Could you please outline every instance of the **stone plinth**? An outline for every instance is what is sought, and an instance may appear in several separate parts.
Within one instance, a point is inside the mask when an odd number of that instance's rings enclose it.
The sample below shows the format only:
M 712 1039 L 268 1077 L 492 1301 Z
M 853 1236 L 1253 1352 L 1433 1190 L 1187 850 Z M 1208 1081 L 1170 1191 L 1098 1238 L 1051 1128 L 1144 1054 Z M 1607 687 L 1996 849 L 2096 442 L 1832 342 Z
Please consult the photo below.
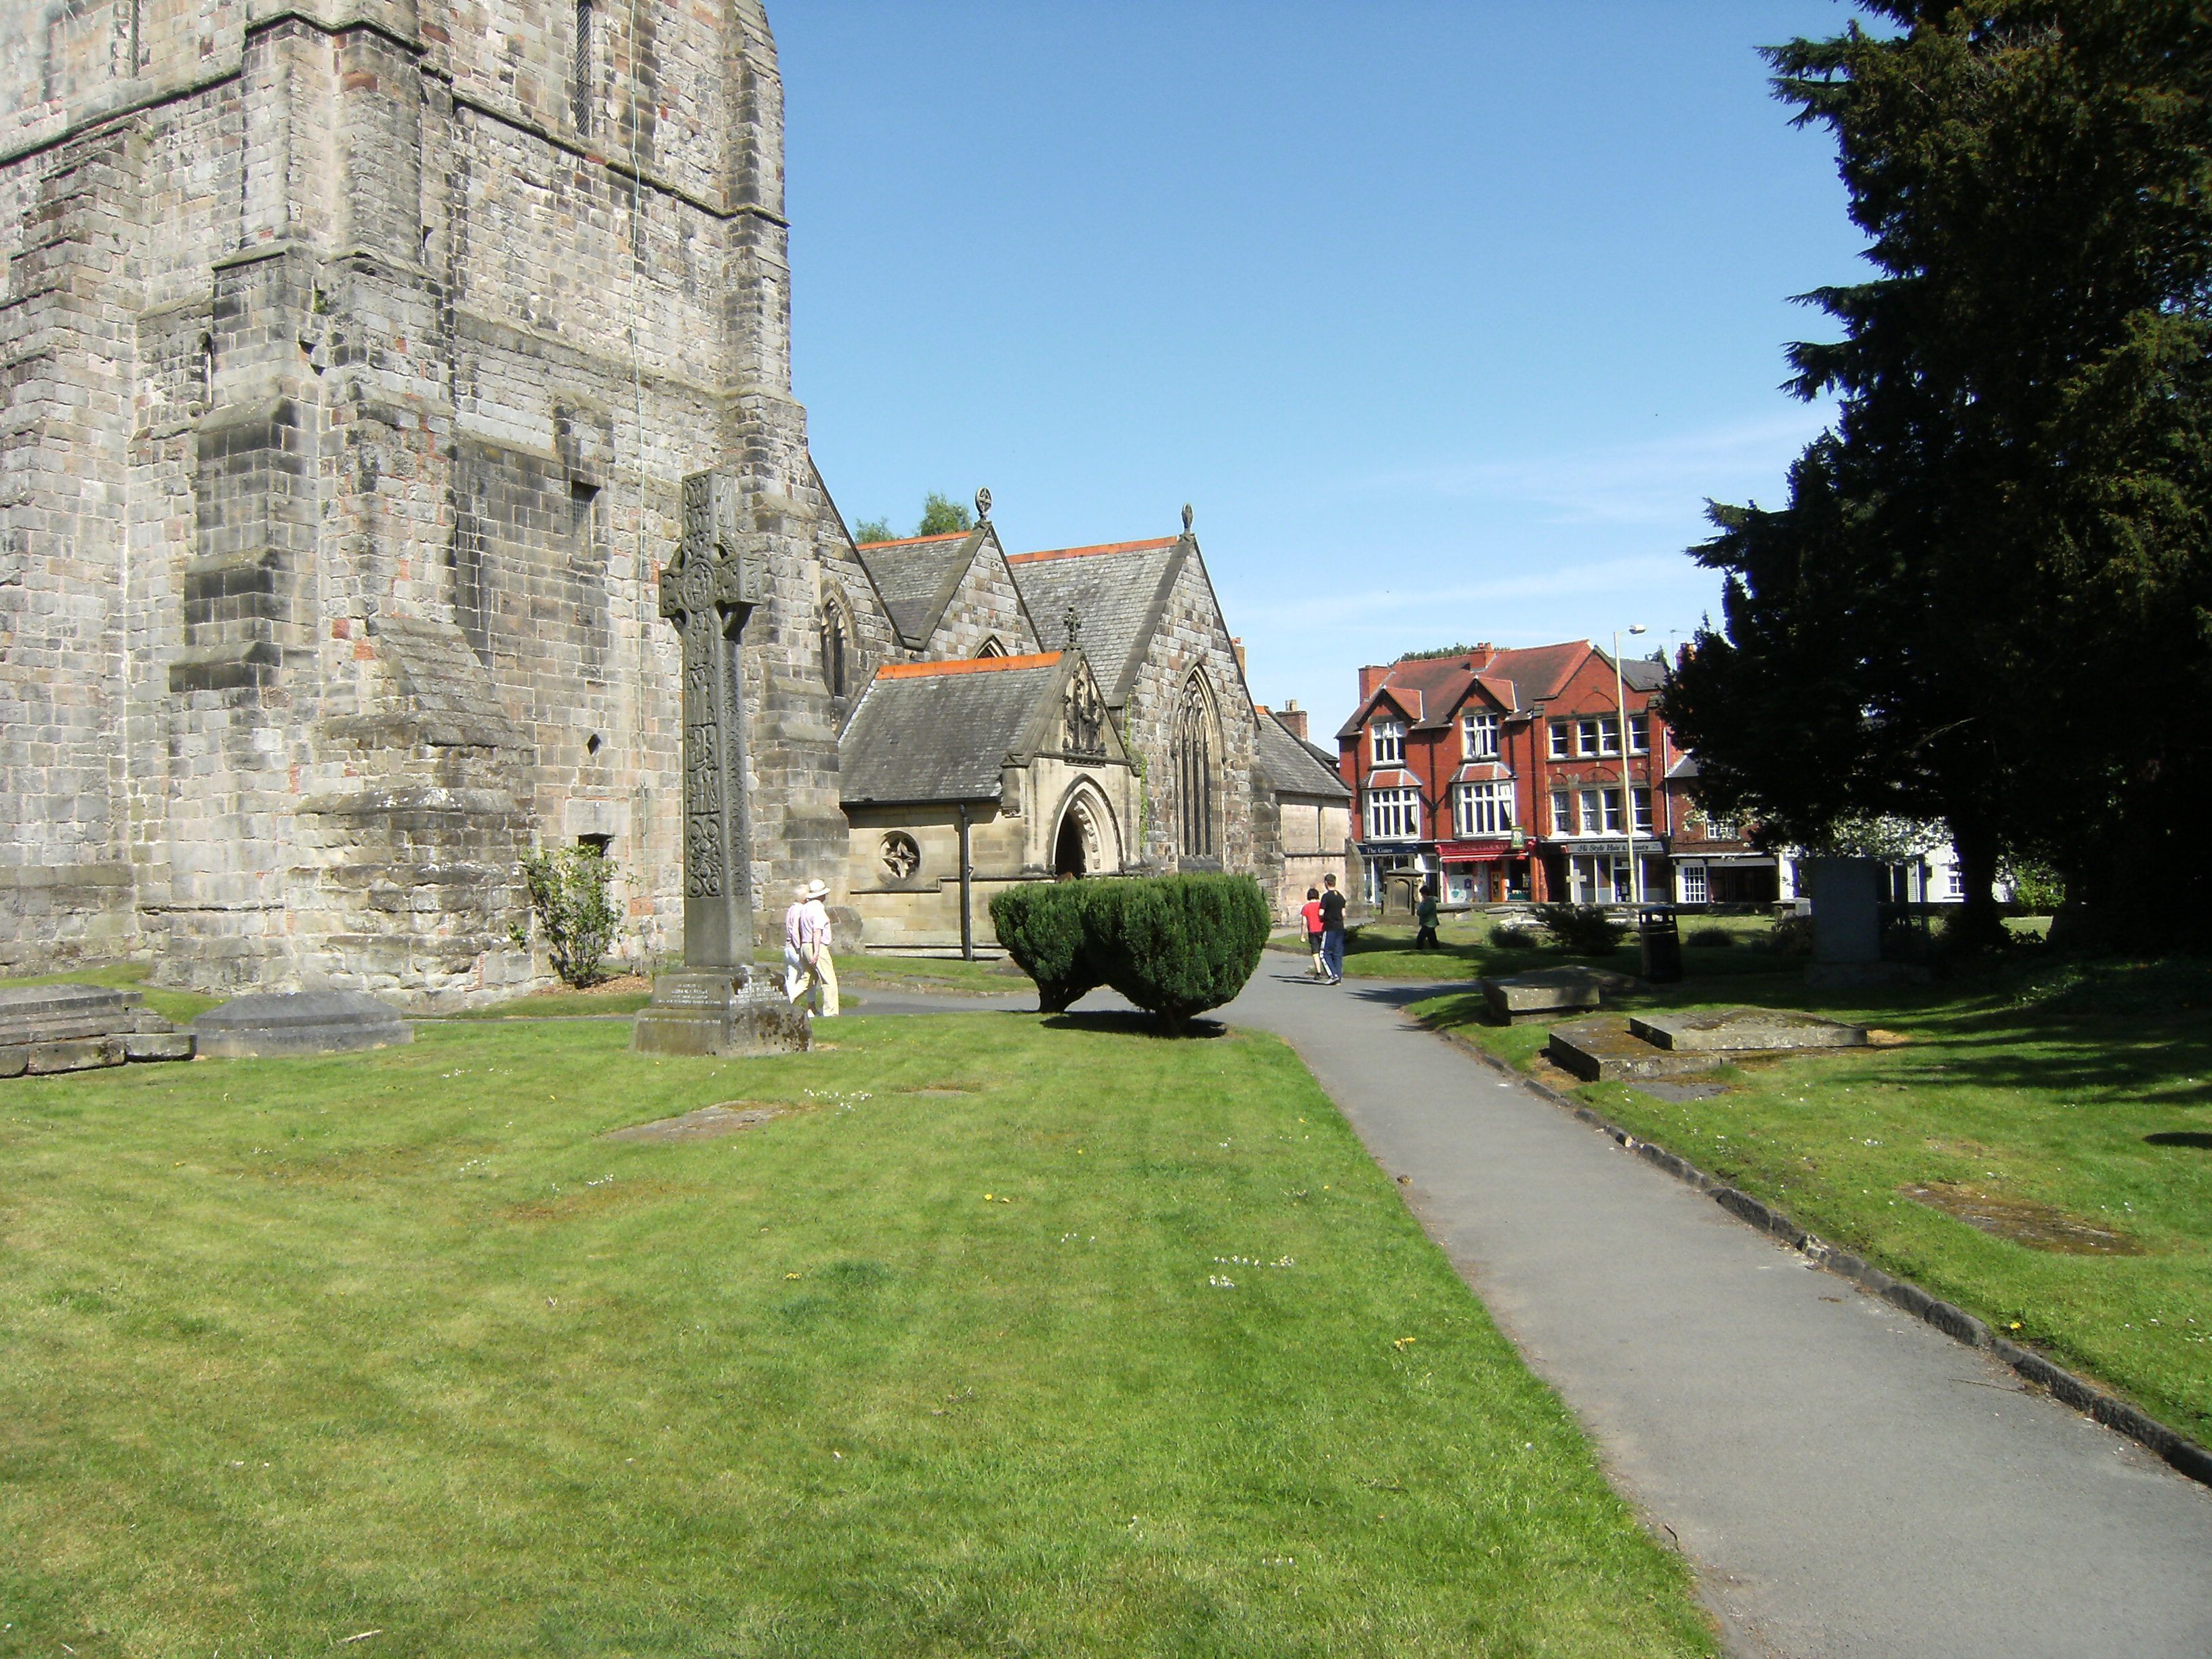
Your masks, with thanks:
M 1604 993 L 1626 990 L 1632 982 L 1626 976 L 1611 971 L 1583 966 L 1562 966 L 1504 978 L 1485 979 L 1479 981 L 1491 1019 L 1498 1024 L 1528 1023 L 1558 1015 L 1601 1007 Z
M 1633 1036 L 1659 1048 L 1677 1052 L 1768 1052 L 1867 1046 L 1868 1036 L 1864 1028 L 1793 1011 L 1740 1007 L 1729 1009 L 1658 1012 L 1632 1017 L 1627 1028 Z
M 635 1023 L 632 1047 L 635 1052 L 683 1055 L 748 1055 L 807 1050 L 811 1045 L 811 1018 L 788 1002 L 777 979 L 746 965 L 734 969 L 687 969 L 656 975 L 652 1005 L 639 1013 Z
M 237 998 L 195 1018 L 191 1026 L 201 1054 L 218 1057 L 296 1056 L 348 1052 L 412 1042 L 414 1030 L 392 1007 L 362 993 L 256 994 Z
M 1673 1077 L 1709 1071 L 1729 1060 L 1729 1054 L 1707 1052 L 1677 1053 L 1658 1048 L 1632 1033 L 1627 1022 L 1616 1016 L 1602 1016 L 1556 1025 L 1549 1035 L 1545 1056 L 1555 1065 L 1583 1081 L 1611 1081 Z
M 193 1054 L 193 1040 L 143 1007 L 142 994 L 94 986 L 67 984 L 0 989 L 0 1078 L 50 1074 L 121 1065 L 129 1060 L 189 1060 Z

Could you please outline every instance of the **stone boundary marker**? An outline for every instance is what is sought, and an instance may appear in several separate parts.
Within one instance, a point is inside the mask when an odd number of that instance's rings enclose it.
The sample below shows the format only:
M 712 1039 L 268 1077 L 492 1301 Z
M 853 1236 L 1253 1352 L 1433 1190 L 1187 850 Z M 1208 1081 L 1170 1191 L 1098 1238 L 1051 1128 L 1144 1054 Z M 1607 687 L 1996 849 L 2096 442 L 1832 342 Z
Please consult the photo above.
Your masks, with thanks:
M 82 983 L 0 988 L 0 1078 L 53 1074 L 144 1061 L 188 1060 L 194 1054 L 194 1039 L 143 1006 L 143 994 Z
M 1796 1249 L 1825 1270 L 1852 1281 L 1966 1346 L 1989 1352 L 2028 1382 L 2096 1421 L 2146 1447 L 2185 1476 L 2212 1486 L 2212 1451 L 2121 1399 L 1992 1331 L 1984 1321 L 1819 1238 L 1779 1212 L 1651 1142 L 1644 1141 L 1578 1101 L 1519 1071 L 1456 1033 L 1431 1025 L 1428 1029 L 1607 1135 L 1623 1147 L 1705 1194 L 1733 1215 Z

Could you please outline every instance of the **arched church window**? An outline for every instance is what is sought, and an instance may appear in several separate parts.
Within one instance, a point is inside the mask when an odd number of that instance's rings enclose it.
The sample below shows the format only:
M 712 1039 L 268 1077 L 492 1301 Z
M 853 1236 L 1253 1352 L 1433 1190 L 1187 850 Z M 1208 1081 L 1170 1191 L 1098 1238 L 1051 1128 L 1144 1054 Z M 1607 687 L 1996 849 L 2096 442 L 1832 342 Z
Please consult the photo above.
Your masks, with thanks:
M 845 620 L 840 609 L 833 604 L 823 605 L 821 625 L 821 645 L 823 681 L 831 696 L 842 697 L 848 695 L 850 674 L 849 659 L 851 648 Z
M 1202 678 L 1195 674 L 1187 683 L 1175 714 L 1170 740 L 1170 757 L 1175 783 L 1178 848 L 1185 857 L 1203 858 L 1215 856 L 1216 745 L 1213 740 L 1212 708 Z

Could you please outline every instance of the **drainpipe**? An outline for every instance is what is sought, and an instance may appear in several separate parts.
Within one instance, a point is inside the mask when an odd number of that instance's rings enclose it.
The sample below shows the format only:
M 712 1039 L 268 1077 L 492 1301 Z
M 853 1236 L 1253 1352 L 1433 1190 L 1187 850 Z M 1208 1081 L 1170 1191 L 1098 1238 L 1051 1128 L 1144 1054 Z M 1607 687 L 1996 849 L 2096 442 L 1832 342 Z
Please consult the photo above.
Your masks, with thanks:
M 963 959 L 972 962 L 975 958 L 972 932 L 972 871 L 970 862 L 970 818 L 968 803 L 957 803 L 960 924 Z

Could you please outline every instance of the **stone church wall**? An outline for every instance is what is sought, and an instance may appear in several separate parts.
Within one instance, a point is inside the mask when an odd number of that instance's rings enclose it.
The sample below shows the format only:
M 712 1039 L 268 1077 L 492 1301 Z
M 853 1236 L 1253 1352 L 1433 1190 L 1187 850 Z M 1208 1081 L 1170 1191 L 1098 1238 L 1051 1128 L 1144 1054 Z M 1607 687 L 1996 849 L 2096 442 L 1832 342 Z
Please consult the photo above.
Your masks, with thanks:
M 988 641 L 996 640 L 1004 655 L 1021 655 L 1058 647 L 1057 638 L 1049 645 L 1041 642 L 1042 624 L 1033 630 L 1000 549 L 992 536 L 984 538 L 921 656 L 932 660 L 963 659 L 976 656 Z
M 816 548 L 823 500 L 789 382 L 780 88 L 765 20 L 754 0 L 698 9 L 593 8 L 581 56 L 574 7 L 360 0 L 324 22 L 312 5 L 249 25 L 236 4 L 158 1 L 73 10 L 0 0 L 0 23 L 33 47 L 9 58 L 14 131 L 0 137 L 0 244 L 12 255 L 0 322 L 9 416 L 0 433 L 0 793 L 24 807 L 0 860 L 0 968 L 159 950 L 165 975 L 213 988 L 354 982 L 428 1001 L 476 1000 L 538 971 L 507 939 L 521 913 L 513 860 L 534 840 L 611 837 L 641 948 L 670 948 L 680 926 L 675 637 L 657 612 L 656 572 L 675 548 L 679 478 L 718 465 L 738 476 L 769 593 L 744 634 L 758 905 L 845 841 L 836 793 L 836 714 L 820 683 Z
M 1255 829 L 1253 776 L 1257 717 L 1215 597 L 1197 556 L 1187 556 L 1168 593 L 1163 614 L 1133 683 L 1123 714 L 1125 738 L 1143 758 L 1145 775 L 1145 858 L 1163 872 L 1194 867 L 1256 872 L 1271 888 L 1276 874 L 1261 871 L 1257 860 L 1263 849 Z M 1216 773 L 1218 856 L 1214 860 L 1188 861 L 1176 842 L 1177 808 L 1170 732 L 1184 687 L 1194 671 L 1203 674 L 1212 694 L 1222 748 Z

